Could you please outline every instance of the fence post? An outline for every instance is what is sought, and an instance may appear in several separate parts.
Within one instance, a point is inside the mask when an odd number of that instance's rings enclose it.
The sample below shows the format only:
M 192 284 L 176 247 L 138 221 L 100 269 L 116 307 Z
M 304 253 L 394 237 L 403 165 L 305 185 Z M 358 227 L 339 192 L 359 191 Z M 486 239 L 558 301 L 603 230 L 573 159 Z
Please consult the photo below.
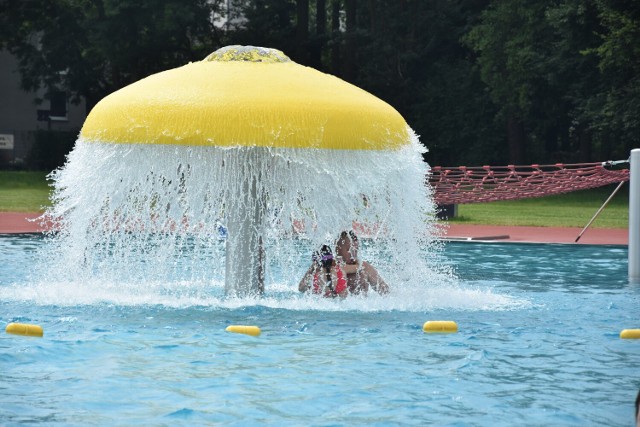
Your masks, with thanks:
M 640 149 L 632 149 L 630 157 L 630 177 L 629 200 L 629 235 L 628 258 L 628 268 L 629 280 L 635 282 L 640 281 Z

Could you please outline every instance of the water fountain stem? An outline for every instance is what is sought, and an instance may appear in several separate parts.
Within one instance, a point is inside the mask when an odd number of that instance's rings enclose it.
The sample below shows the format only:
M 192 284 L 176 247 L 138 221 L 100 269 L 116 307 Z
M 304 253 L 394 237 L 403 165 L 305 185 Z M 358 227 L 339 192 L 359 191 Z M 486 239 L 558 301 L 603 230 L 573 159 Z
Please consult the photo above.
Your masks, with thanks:
M 243 152 L 243 159 L 239 159 L 243 165 L 238 184 L 234 191 L 239 192 L 226 199 L 230 201 L 226 214 L 227 232 L 225 271 L 225 295 L 230 296 L 239 296 L 262 295 L 264 291 L 264 273 L 265 253 L 264 248 L 266 201 L 266 195 L 260 181 L 262 177 L 261 166 L 266 160 L 264 150 L 254 147 Z

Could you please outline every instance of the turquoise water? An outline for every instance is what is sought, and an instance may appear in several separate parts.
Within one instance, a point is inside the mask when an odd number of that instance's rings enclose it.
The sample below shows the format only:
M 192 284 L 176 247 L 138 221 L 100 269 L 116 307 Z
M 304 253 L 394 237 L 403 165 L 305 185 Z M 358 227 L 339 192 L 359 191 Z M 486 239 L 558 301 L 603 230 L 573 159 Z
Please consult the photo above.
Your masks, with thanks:
M 218 282 L 111 284 L 49 283 L 35 258 L 44 241 L 36 236 L 0 236 L 0 326 L 13 322 L 37 323 L 45 329 L 43 339 L 0 334 L 0 424 L 89 425 L 403 425 L 505 426 L 520 425 L 634 425 L 633 402 L 640 386 L 640 340 L 619 340 L 619 330 L 639 327 L 640 286 L 627 282 L 627 248 L 615 246 L 446 243 L 441 259 L 455 270 L 454 278 L 440 286 L 410 286 L 408 291 L 396 288 L 388 300 L 375 296 L 338 302 L 299 297 L 295 289 L 297 278 L 278 277 L 262 301 L 224 300 Z M 420 330 L 426 320 L 455 320 L 460 328 L 456 335 L 427 335 Z M 254 324 L 263 328 L 258 338 L 224 332 L 228 324 Z M 300 275 L 306 267 L 306 256 L 299 256 Z

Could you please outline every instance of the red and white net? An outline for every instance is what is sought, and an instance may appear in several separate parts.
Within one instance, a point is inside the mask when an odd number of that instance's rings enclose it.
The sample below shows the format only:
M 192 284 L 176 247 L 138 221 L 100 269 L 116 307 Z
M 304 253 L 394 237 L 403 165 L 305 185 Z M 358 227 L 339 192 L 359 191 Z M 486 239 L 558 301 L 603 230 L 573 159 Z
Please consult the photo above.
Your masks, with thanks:
M 566 164 L 518 166 L 510 165 L 506 166 L 458 167 L 432 167 L 427 179 L 434 190 L 435 202 L 440 205 L 476 203 L 539 197 L 593 188 L 629 180 L 629 169 L 606 169 L 618 163 L 625 163 L 625 161 L 585 163 L 579 164 Z

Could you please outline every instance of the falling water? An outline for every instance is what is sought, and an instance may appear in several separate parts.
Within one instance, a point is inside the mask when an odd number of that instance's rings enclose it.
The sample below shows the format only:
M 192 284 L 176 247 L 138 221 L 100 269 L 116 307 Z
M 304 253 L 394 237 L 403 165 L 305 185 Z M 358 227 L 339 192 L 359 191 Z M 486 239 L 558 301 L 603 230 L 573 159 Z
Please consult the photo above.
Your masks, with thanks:
M 53 205 L 44 217 L 56 220 L 59 229 L 51 238 L 56 267 L 49 272 L 62 280 L 76 279 L 149 283 L 176 280 L 191 282 L 223 282 L 227 268 L 225 239 L 237 239 L 237 234 L 225 235 L 226 226 L 239 219 L 228 217 L 234 203 L 246 203 L 249 191 L 264 203 L 258 223 L 250 221 L 241 225 L 256 228 L 264 242 L 266 293 L 277 284 L 296 288 L 301 272 L 295 268 L 300 256 L 309 258 L 309 253 L 295 253 L 306 242 L 305 248 L 334 243 L 340 231 L 359 226 L 364 238 L 371 240 L 371 253 L 380 255 L 379 259 L 371 260 L 395 287 L 441 273 L 443 269 L 423 255 L 431 251 L 437 253 L 433 204 L 425 178 L 427 166 L 422 160 L 423 149 L 414 135 L 410 144 L 391 151 L 299 149 L 242 147 L 226 148 L 216 147 L 94 143 L 78 140 L 64 167 L 52 174 L 54 185 Z M 244 269 L 231 260 L 231 269 Z
M 52 173 L 54 185 L 53 204 L 43 218 L 56 224 L 43 257 L 48 282 L 74 284 L 86 294 L 100 295 L 111 287 L 131 296 L 152 288 L 161 293 L 175 293 L 200 301 L 210 297 L 273 298 L 287 299 L 297 294 L 297 284 L 309 264 L 311 252 L 323 244 L 333 247 L 340 231 L 355 229 L 363 241 L 360 258 L 372 262 L 390 285 L 392 297 L 415 288 L 428 289 L 454 278 L 446 264 L 440 261 L 431 189 L 426 183 L 427 165 L 422 159 L 424 148 L 396 110 L 364 91 L 334 77 L 291 62 L 282 52 L 263 48 L 232 46 L 223 48 L 201 61 L 147 77 L 103 99 L 89 115 L 79 138 L 64 167 Z

